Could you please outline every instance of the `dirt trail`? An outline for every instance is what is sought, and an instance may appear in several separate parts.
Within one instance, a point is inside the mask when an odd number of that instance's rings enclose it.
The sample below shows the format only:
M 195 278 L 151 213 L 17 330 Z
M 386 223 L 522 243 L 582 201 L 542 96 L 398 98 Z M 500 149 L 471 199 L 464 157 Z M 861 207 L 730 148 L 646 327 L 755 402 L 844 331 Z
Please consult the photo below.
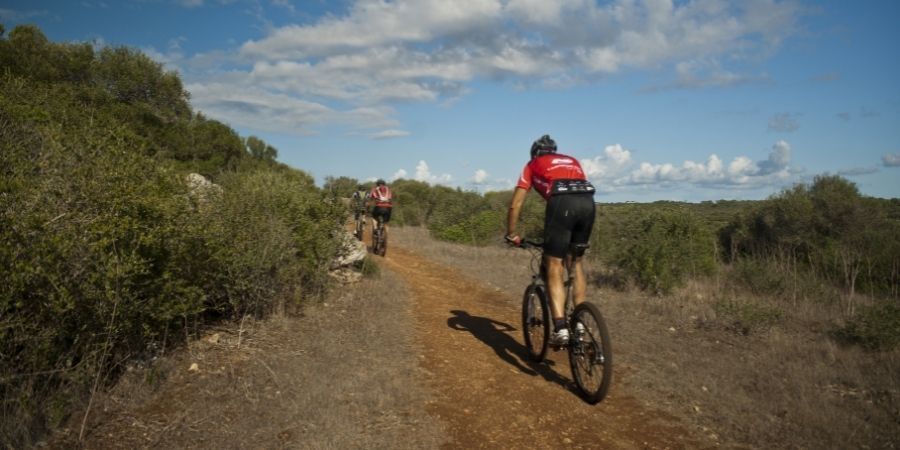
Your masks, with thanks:
M 418 334 L 424 353 L 420 361 L 430 376 L 429 381 L 438 396 L 429 405 L 428 411 L 445 422 L 454 448 L 653 448 L 696 448 L 700 446 L 672 417 L 643 407 L 616 383 L 628 374 L 617 373 L 609 396 L 600 405 L 590 406 L 575 393 L 565 352 L 550 353 L 551 364 L 529 364 L 521 338 L 518 304 L 498 290 L 490 288 L 452 268 L 425 259 L 393 244 L 388 251 L 383 265 L 401 276 L 408 285 Z

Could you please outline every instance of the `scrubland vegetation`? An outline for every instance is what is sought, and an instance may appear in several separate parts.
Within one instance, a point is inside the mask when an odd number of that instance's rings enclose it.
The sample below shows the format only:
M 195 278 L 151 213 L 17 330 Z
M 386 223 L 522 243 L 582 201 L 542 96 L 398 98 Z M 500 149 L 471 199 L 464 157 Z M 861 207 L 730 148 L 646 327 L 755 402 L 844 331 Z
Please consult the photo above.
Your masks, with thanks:
M 312 177 L 276 162 L 277 151 L 256 137 L 242 138 L 226 125 L 193 112 L 179 78 L 139 52 L 125 48 L 94 49 L 90 44 L 53 44 L 35 27 L 19 26 L 0 39 L 0 261 L 0 441 L 13 446 L 26 445 L 44 430 L 57 424 L 132 361 L 145 358 L 183 341 L 210 320 L 265 314 L 319 294 L 327 287 L 324 270 L 337 249 L 339 227 L 346 211 L 315 187 Z M 203 174 L 215 184 L 188 183 L 188 173 Z
M 108 383 L 130 363 L 182 342 L 211 320 L 261 316 L 320 295 L 328 287 L 325 270 L 337 250 L 345 209 L 335 198 L 349 196 L 359 181 L 348 177 L 330 178 L 320 190 L 309 175 L 276 162 L 277 150 L 256 137 L 242 138 L 231 127 L 193 112 L 179 78 L 139 52 L 125 48 L 94 48 L 88 44 L 52 44 L 36 27 L 20 26 L 6 35 L 0 27 L 0 343 L 0 441 L 13 446 L 26 445 L 90 400 L 90 393 Z M 851 181 L 824 174 L 758 202 L 599 204 L 591 254 L 597 285 L 646 293 L 642 308 L 673 317 L 697 329 L 751 339 L 768 334 L 813 336 L 817 346 L 804 345 L 801 349 L 844 357 L 856 375 L 839 381 L 813 374 L 804 375 L 822 386 L 870 400 L 879 417 L 900 417 L 895 356 L 900 336 L 900 202 L 863 196 Z M 425 227 L 438 240 L 484 247 L 500 243 L 512 192 L 476 193 L 409 180 L 391 182 L 395 197 L 394 224 Z M 525 203 L 519 230 L 528 237 L 541 236 L 544 202 L 532 192 Z M 215 184 L 189 183 L 188 173 L 200 173 Z M 792 384 L 765 379 L 787 393 Z M 783 356 L 797 357 L 784 340 Z M 812 387 L 800 397 L 814 399 Z
M 728 280 L 728 286 L 751 294 L 771 297 L 780 305 L 770 309 L 725 302 L 719 309 L 745 323 L 766 322 L 778 317 L 780 310 L 800 301 L 809 301 L 835 311 L 833 337 L 874 349 L 890 349 L 900 343 L 900 321 L 898 297 L 900 286 L 900 200 L 864 197 L 853 183 L 839 176 L 821 175 L 809 184 L 799 184 L 761 201 L 725 201 L 694 204 L 674 202 L 599 204 L 590 257 L 602 264 L 604 281 L 623 286 L 631 284 L 661 296 L 697 280 Z M 434 238 L 478 246 L 501 243 L 511 192 L 491 192 L 483 195 L 409 180 L 399 180 L 392 184 L 397 203 L 394 217 L 399 224 L 426 227 Z M 543 222 L 543 201 L 531 192 L 523 209 L 520 229 L 525 236 L 541 237 Z

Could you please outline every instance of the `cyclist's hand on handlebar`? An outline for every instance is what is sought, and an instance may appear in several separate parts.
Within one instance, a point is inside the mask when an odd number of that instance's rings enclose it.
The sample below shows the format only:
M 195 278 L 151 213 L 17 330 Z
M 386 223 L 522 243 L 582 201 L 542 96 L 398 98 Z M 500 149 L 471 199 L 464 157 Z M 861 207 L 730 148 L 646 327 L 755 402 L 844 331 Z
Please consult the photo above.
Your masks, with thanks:
M 511 246 L 520 247 L 522 243 L 521 237 L 517 235 L 506 235 L 505 238 L 506 242 Z

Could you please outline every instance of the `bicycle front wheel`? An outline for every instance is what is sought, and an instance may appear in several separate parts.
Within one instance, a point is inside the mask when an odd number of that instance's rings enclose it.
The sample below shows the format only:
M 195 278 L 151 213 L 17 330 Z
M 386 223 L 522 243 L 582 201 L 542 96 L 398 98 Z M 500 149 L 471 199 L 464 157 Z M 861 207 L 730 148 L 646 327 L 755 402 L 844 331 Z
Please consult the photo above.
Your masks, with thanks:
M 607 394 L 612 380 L 612 349 L 608 330 L 598 307 L 590 302 L 584 302 L 575 308 L 570 320 L 570 328 L 573 332 L 568 350 L 571 369 L 576 384 L 586 400 L 591 404 L 595 404 L 603 400 Z
M 546 293 L 542 285 L 530 284 L 523 295 L 522 318 L 522 327 L 525 345 L 529 357 L 532 361 L 539 362 L 543 361 L 548 350 L 550 326 L 550 316 Z

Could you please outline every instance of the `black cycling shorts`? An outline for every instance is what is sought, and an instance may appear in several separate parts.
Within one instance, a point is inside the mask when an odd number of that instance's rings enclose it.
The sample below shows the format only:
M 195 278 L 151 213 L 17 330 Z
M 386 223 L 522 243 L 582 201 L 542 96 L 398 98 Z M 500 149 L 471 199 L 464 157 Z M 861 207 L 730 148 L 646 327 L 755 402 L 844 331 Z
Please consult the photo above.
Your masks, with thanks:
M 377 221 L 381 216 L 384 223 L 388 223 L 391 217 L 392 207 L 383 207 L 375 206 L 372 211 L 372 217 Z
M 595 217 L 595 206 L 593 194 L 588 193 L 580 194 L 554 195 L 548 200 L 545 213 L 544 236 L 544 254 L 552 257 L 564 258 L 568 253 L 571 244 L 585 244 L 589 242 Z

